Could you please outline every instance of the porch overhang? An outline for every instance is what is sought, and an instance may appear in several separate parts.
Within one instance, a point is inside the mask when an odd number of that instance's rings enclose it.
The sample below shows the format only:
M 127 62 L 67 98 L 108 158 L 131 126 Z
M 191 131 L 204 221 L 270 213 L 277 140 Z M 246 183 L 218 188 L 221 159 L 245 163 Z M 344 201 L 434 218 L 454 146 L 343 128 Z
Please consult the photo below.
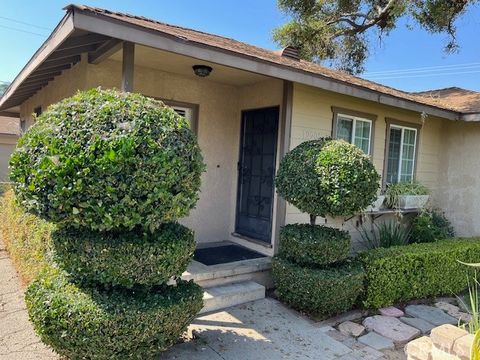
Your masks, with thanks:
M 80 6 L 70 5 L 65 8 L 68 12 L 46 41 L 17 76 L 0 100 L 0 111 L 19 105 L 37 92 L 65 70 L 75 65 L 81 58 L 81 54 L 88 53 L 89 62 L 96 63 L 118 50 L 124 41 L 186 56 L 205 61 L 275 78 L 306 85 L 382 104 L 452 120 L 480 121 L 480 114 L 468 114 L 465 118 L 462 113 L 414 101 L 364 87 L 341 80 L 280 64 L 226 49 L 186 39 L 159 31 L 123 21 L 90 11 Z

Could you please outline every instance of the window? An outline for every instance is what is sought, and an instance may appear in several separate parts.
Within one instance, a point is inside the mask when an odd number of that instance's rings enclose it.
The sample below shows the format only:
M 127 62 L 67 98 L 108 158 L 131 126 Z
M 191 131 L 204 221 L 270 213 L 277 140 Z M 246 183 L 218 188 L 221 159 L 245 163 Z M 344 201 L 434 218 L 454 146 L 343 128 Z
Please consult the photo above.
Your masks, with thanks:
M 375 115 L 365 114 L 344 109 L 332 108 L 334 113 L 333 138 L 342 139 L 357 146 L 367 154 L 371 154 L 372 150 L 373 121 L 376 119 Z
M 414 178 L 417 145 L 418 127 L 411 127 L 392 123 L 387 126 L 387 138 L 386 171 L 385 182 L 389 184 L 401 182 L 412 182 Z
M 37 115 L 37 117 L 41 115 L 42 113 L 42 108 L 43 107 L 39 106 L 35 108 L 34 109 L 34 113 L 36 117 Z

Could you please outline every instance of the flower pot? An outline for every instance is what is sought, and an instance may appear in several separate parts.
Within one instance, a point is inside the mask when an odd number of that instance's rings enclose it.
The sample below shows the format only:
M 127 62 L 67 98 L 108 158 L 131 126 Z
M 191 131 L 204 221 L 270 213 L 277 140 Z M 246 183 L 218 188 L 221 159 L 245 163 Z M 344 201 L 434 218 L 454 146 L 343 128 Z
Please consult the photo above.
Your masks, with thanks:
M 403 210 L 410 209 L 417 209 L 424 208 L 426 205 L 428 201 L 430 196 L 428 195 L 400 195 L 398 198 L 398 207 Z
M 384 202 L 385 200 L 385 196 L 383 195 L 379 195 L 374 203 L 366 208 L 365 211 L 368 212 L 373 212 L 381 210 L 383 207 Z

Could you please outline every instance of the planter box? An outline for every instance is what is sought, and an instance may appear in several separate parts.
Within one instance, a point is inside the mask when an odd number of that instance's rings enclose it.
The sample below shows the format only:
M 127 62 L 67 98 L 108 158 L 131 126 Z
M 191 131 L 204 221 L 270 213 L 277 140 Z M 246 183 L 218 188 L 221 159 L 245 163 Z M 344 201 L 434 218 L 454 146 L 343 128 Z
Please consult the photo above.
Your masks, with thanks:
M 377 199 L 372 205 L 367 207 L 365 210 L 365 212 L 373 212 L 381 210 L 383 207 L 384 202 L 385 200 L 385 196 L 383 195 L 379 195 L 377 198 Z
M 408 209 L 417 209 L 424 208 L 426 205 L 430 197 L 429 195 L 401 195 L 398 199 L 398 207 L 403 210 Z

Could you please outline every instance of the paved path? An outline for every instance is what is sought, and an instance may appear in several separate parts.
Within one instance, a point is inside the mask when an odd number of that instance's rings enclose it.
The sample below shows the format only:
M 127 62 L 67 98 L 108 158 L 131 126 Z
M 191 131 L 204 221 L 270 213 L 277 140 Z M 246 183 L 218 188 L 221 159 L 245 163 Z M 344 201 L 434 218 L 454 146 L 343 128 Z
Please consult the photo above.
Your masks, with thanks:
M 58 359 L 47 347 L 40 342 L 29 322 L 23 295 L 23 289 L 20 284 L 20 280 L 5 249 L 2 239 L 0 237 L 0 360 L 35 360 Z
M 404 359 L 398 353 L 386 354 L 375 350 L 352 339 L 335 338 L 331 332 L 338 332 L 329 326 L 320 326 L 300 316 L 277 301 L 268 298 L 198 317 L 188 329 L 195 339 L 177 345 L 167 352 L 159 356 L 158 360 L 252 360 L 303 359 L 342 360 L 371 360 Z M 0 360 L 47 360 L 60 359 L 40 342 L 29 322 L 19 278 L 7 254 L 0 237 Z

